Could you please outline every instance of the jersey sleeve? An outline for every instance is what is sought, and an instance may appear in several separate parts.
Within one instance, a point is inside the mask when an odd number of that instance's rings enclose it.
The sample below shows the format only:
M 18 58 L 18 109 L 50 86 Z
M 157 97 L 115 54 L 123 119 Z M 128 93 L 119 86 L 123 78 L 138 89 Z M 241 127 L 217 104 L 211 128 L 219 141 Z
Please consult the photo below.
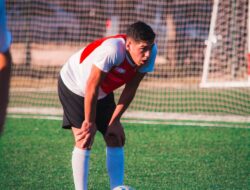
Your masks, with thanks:
M 154 46 L 153 45 L 151 55 L 148 62 L 146 63 L 148 64 L 143 65 L 139 70 L 140 73 L 153 72 L 154 70 L 155 61 L 157 53 L 157 46 L 155 43 Z
M 120 64 L 125 57 L 125 47 L 122 41 L 123 40 L 115 39 L 110 39 L 106 41 L 95 50 L 93 57 L 93 64 L 99 68 L 101 70 L 105 72 L 109 72 L 113 66 Z

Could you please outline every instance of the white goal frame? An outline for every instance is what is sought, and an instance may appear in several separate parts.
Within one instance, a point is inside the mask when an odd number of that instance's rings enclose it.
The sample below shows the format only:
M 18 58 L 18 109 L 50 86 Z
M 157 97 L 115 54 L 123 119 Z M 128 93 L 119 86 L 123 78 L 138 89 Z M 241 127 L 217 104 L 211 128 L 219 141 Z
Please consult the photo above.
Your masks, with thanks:
M 218 11 L 219 0 L 214 0 L 213 8 L 211 18 L 209 34 L 208 39 L 206 42 L 207 48 L 206 46 L 205 55 L 203 66 L 203 72 L 201 81 L 200 86 L 202 88 L 242 88 L 250 87 L 250 0 L 248 2 L 248 13 L 247 30 L 248 55 L 247 54 L 248 60 L 248 79 L 245 81 L 215 82 L 210 82 L 206 79 L 208 79 L 209 66 L 209 62 L 211 54 L 212 46 L 215 41 L 216 37 L 214 33 L 215 27 Z

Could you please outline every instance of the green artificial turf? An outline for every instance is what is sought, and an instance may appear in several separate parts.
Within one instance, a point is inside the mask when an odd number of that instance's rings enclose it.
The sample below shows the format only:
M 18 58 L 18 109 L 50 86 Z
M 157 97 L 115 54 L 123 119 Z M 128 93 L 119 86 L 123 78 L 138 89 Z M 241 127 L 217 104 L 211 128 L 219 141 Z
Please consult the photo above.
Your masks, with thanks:
M 250 177 L 249 178 L 250 144 L 250 128 L 205 127 L 156 124 L 152 125 L 146 124 L 132 124 L 124 123 L 127 138 L 125 149 L 125 184 L 129 185 L 138 190 L 153 190 L 208 189 L 215 190 L 234 189 L 245 190 L 249 189 Z M 63 190 L 61 189 L 69 190 L 74 189 L 71 167 L 71 156 L 73 148 L 73 140 L 71 132 L 60 128 L 61 121 L 46 120 L 38 119 L 22 119 L 8 118 L 3 135 L 0 138 L 0 189 L 7 190 Z M 89 177 L 89 190 L 104 190 L 109 189 L 108 178 L 105 163 L 105 145 L 101 135 L 97 133 L 91 154 Z

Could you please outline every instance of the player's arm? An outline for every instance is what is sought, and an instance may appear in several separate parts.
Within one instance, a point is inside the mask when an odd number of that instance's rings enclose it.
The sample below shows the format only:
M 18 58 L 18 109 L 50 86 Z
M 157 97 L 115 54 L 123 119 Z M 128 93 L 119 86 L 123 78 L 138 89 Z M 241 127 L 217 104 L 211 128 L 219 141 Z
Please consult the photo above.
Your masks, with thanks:
M 84 101 L 85 119 L 86 122 L 94 123 L 95 122 L 96 112 L 96 107 L 98 95 L 98 91 L 101 83 L 105 77 L 106 75 L 106 73 L 100 70 L 97 66 L 93 65 L 90 75 L 88 79 L 85 91 L 86 92 Z
M 83 149 L 91 149 L 96 131 L 97 130 L 95 121 L 96 115 L 96 107 L 98 95 L 98 90 L 100 85 L 102 81 L 105 77 L 106 73 L 102 71 L 97 67 L 94 64 L 87 82 L 86 88 L 86 92 L 84 100 L 84 117 L 85 119 L 82 124 L 81 129 L 74 128 L 72 129 L 75 137 L 76 142 L 76 146 Z
M 124 146 L 125 142 L 125 135 L 120 119 L 123 113 L 125 112 L 129 105 L 132 101 L 136 93 L 138 87 L 145 74 L 141 73 L 138 72 L 134 78 L 128 83 L 126 85 L 120 97 L 117 105 L 112 116 L 111 120 L 110 120 L 107 132 L 105 135 L 105 140 L 107 144 L 107 146 L 111 147 L 115 147 L 119 146 L 120 147 Z
M 127 83 L 119 99 L 118 103 L 110 121 L 110 124 L 115 121 L 120 120 L 120 119 L 122 115 L 126 110 L 132 101 L 136 93 L 138 87 L 141 81 L 145 75 L 145 73 L 143 73 L 137 72 L 137 73 L 133 79 Z

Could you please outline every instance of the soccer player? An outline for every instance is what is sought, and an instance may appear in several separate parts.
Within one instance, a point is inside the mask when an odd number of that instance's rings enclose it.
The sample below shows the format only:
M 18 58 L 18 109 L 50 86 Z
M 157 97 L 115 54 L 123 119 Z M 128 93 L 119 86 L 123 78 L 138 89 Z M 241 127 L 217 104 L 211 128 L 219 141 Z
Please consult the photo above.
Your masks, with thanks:
M 9 49 L 10 48 L 11 40 L 11 35 L 7 28 L 6 21 L 5 2 L 6 1 L 2 0 L 0 2 L 0 136 L 2 132 L 3 132 L 7 106 L 8 105 L 9 93 L 10 74 L 11 68 L 11 57 Z
M 135 95 L 137 89 L 141 81 L 147 72 L 152 72 L 154 69 L 154 65 L 157 52 L 157 48 L 155 42 L 155 34 L 150 26 L 143 22 L 139 21 L 128 27 L 126 34 L 121 34 L 114 36 L 107 37 L 94 41 L 73 55 L 61 69 L 58 84 L 58 91 L 60 100 L 64 110 L 63 121 L 63 128 L 71 128 L 75 141 L 75 146 L 72 155 L 72 165 L 75 190 L 87 190 L 88 173 L 88 169 L 91 147 L 93 143 L 96 131 L 101 132 L 106 143 L 106 161 L 107 169 L 110 181 L 110 189 L 123 184 L 124 172 L 124 152 L 125 136 L 123 127 L 120 121 L 121 116 L 128 107 Z M 124 84 L 125 86 L 116 106 L 114 99 L 113 91 Z

